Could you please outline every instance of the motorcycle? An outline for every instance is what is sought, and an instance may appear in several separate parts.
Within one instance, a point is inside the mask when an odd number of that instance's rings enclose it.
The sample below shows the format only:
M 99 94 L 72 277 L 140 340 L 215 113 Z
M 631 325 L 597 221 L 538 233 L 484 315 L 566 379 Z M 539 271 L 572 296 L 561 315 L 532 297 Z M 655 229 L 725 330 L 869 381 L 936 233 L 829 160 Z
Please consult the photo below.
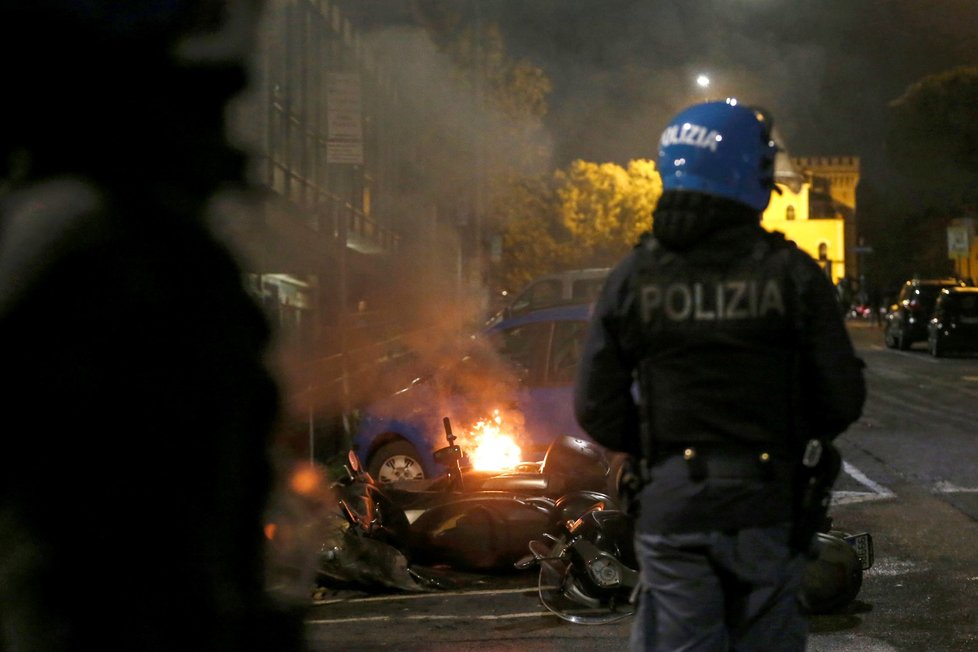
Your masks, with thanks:
M 539 564 L 538 593 L 541 604 L 557 616 L 572 623 L 594 625 L 618 621 L 635 614 L 639 584 L 638 566 L 633 545 L 633 525 L 630 516 L 617 509 L 609 509 L 600 502 L 594 504 L 578 518 L 562 523 L 557 530 L 528 543 L 530 554 L 517 562 L 516 567 L 523 570 Z M 873 566 L 873 542 L 870 533 L 853 534 L 831 528 L 830 520 L 827 530 L 816 533 L 816 557 L 806 566 L 800 598 L 803 610 L 810 614 L 831 613 L 851 603 L 860 591 L 864 571 Z
M 625 470 L 625 455 L 609 454 L 589 441 L 565 436 L 553 441 L 542 463 L 527 463 L 506 474 L 463 469 L 464 454 L 455 443 L 449 419 L 444 419 L 448 445 L 435 454 L 449 472 L 432 479 L 378 485 L 366 471 L 354 451 L 349 452 L 342 473 L 330 485 L 329 498 L 315 512 L 328 523 L 315 528 L 320 540 L 316 572 L 320 583 L 416 591 L 433 591 L 462 586 L 465 574 L 525 570 L 539 563 L 538 586 L 539 598 L 547 609 L 569 622 L 589 624 L 608 622 L 632 615 L 638 575 L 632 541 L 632 521 L 619 502 L 618 488 Z M 859 591 L 863 570 L 872 565 L 872 539 L 868 534 L 850 535 L 836 531 L 819 533 L 820 553 L 805 575 L 805 601 L 812 612 L 826 611 L 851 602 Z
M 575 516 L 597 499 L 611 505 L 610 489 L 616 482 L 617 466 L 591 443 L 570 436 L 555 440 L 541 463 L 525 463 L 513 471 L 502 473 L 463 469 L 464 452 L 456 444 L 449 419 L 444 420 L 448 445 L 435 453 L 436 459 L 448 469 L 447 474 L 431 479 L 378 484 L 364 469 L 356 454 L 350 450 L 343 474 L 333 485 L 350 533 L 358 538 L 378 541 L 401 552 L 409 568 L 446 565 L 463 572 L 512 570 L 514 563 L 525 555 L 527 542 L 554 528 L 558 521 Z M 342 560 L 341 545 L 328 554 L 323 564 L 328 570 Z M 364 548 L 361 541 L 346 542 L 346 548 Z

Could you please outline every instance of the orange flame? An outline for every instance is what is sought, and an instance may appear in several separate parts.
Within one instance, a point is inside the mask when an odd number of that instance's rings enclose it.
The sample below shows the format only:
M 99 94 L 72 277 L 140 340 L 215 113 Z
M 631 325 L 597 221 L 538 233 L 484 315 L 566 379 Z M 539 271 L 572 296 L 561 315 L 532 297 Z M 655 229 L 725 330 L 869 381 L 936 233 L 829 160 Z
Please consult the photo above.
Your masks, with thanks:
M 485 471 L 507 470 L 516 467 L 522 460 L 520 447 L 516 443 L 514 435 L 504 432 L 501 414 L 498 409 L 493 412 L 492 417 L 480 420 L 470 428 L 465 439 L 471 440 L 468 445 L 460 444 L 467 450 L 473 469 Z

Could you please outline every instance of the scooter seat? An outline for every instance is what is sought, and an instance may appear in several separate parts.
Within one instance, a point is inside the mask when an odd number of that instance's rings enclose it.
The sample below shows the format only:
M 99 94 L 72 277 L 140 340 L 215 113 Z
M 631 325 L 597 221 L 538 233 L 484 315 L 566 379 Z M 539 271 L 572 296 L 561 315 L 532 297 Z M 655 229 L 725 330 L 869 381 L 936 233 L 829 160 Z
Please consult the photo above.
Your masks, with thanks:
M 508 473 L 491 476 L 484 481 L 480 488 L 484 490 L 503 491 L 518 493 L 533 493 L 539 495 L 546 494 L 551 484 L 549 476 L 539 473 Z

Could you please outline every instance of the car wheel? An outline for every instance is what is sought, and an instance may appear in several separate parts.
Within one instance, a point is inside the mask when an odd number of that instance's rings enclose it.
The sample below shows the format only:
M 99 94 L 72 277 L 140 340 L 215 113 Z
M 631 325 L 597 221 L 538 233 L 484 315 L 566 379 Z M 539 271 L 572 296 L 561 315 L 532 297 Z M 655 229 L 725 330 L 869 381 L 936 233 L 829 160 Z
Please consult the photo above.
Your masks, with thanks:
M 891 329 L 888 324 L 884 331 L 884 338 L 885 344 L 887 348 L 893 349 L 897 347 L 897 343 L 892 333 L 892 329 Z
M 407 441 L 399 440 L 382 445 L 371 457 L 367 469 L 369 474 L 378 482 L 385 483 L 407 480 L 418 480 L 426 478 L 417 450 Z

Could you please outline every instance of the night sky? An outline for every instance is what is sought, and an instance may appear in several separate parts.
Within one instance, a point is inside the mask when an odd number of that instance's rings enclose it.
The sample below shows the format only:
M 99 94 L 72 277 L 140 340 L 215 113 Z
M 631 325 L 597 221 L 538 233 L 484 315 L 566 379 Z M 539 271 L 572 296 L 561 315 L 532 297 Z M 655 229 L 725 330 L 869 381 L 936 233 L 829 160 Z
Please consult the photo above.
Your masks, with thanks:
M 485 14 L 498 13 L 511 54 L 527 57 L 545 69 L 555 85 L 548 124 L 555 144 L 554 163 L 561 165 L 575 158 L 621 162 L 640 157 L 654 157 L 657 138 L 669 116 L 687 103 L 728 96 L 769 108 L 792 155 L 862 155 L 865 176 L 882 164 L 881 147 L 887 105 L 921 77 L 961 65 L 978 64 L 978 0 L 507 0 L 486 2 L 483 10 Z M 707 73 L 714 82 L 706 94 L 693 83 L 697 74 Z

